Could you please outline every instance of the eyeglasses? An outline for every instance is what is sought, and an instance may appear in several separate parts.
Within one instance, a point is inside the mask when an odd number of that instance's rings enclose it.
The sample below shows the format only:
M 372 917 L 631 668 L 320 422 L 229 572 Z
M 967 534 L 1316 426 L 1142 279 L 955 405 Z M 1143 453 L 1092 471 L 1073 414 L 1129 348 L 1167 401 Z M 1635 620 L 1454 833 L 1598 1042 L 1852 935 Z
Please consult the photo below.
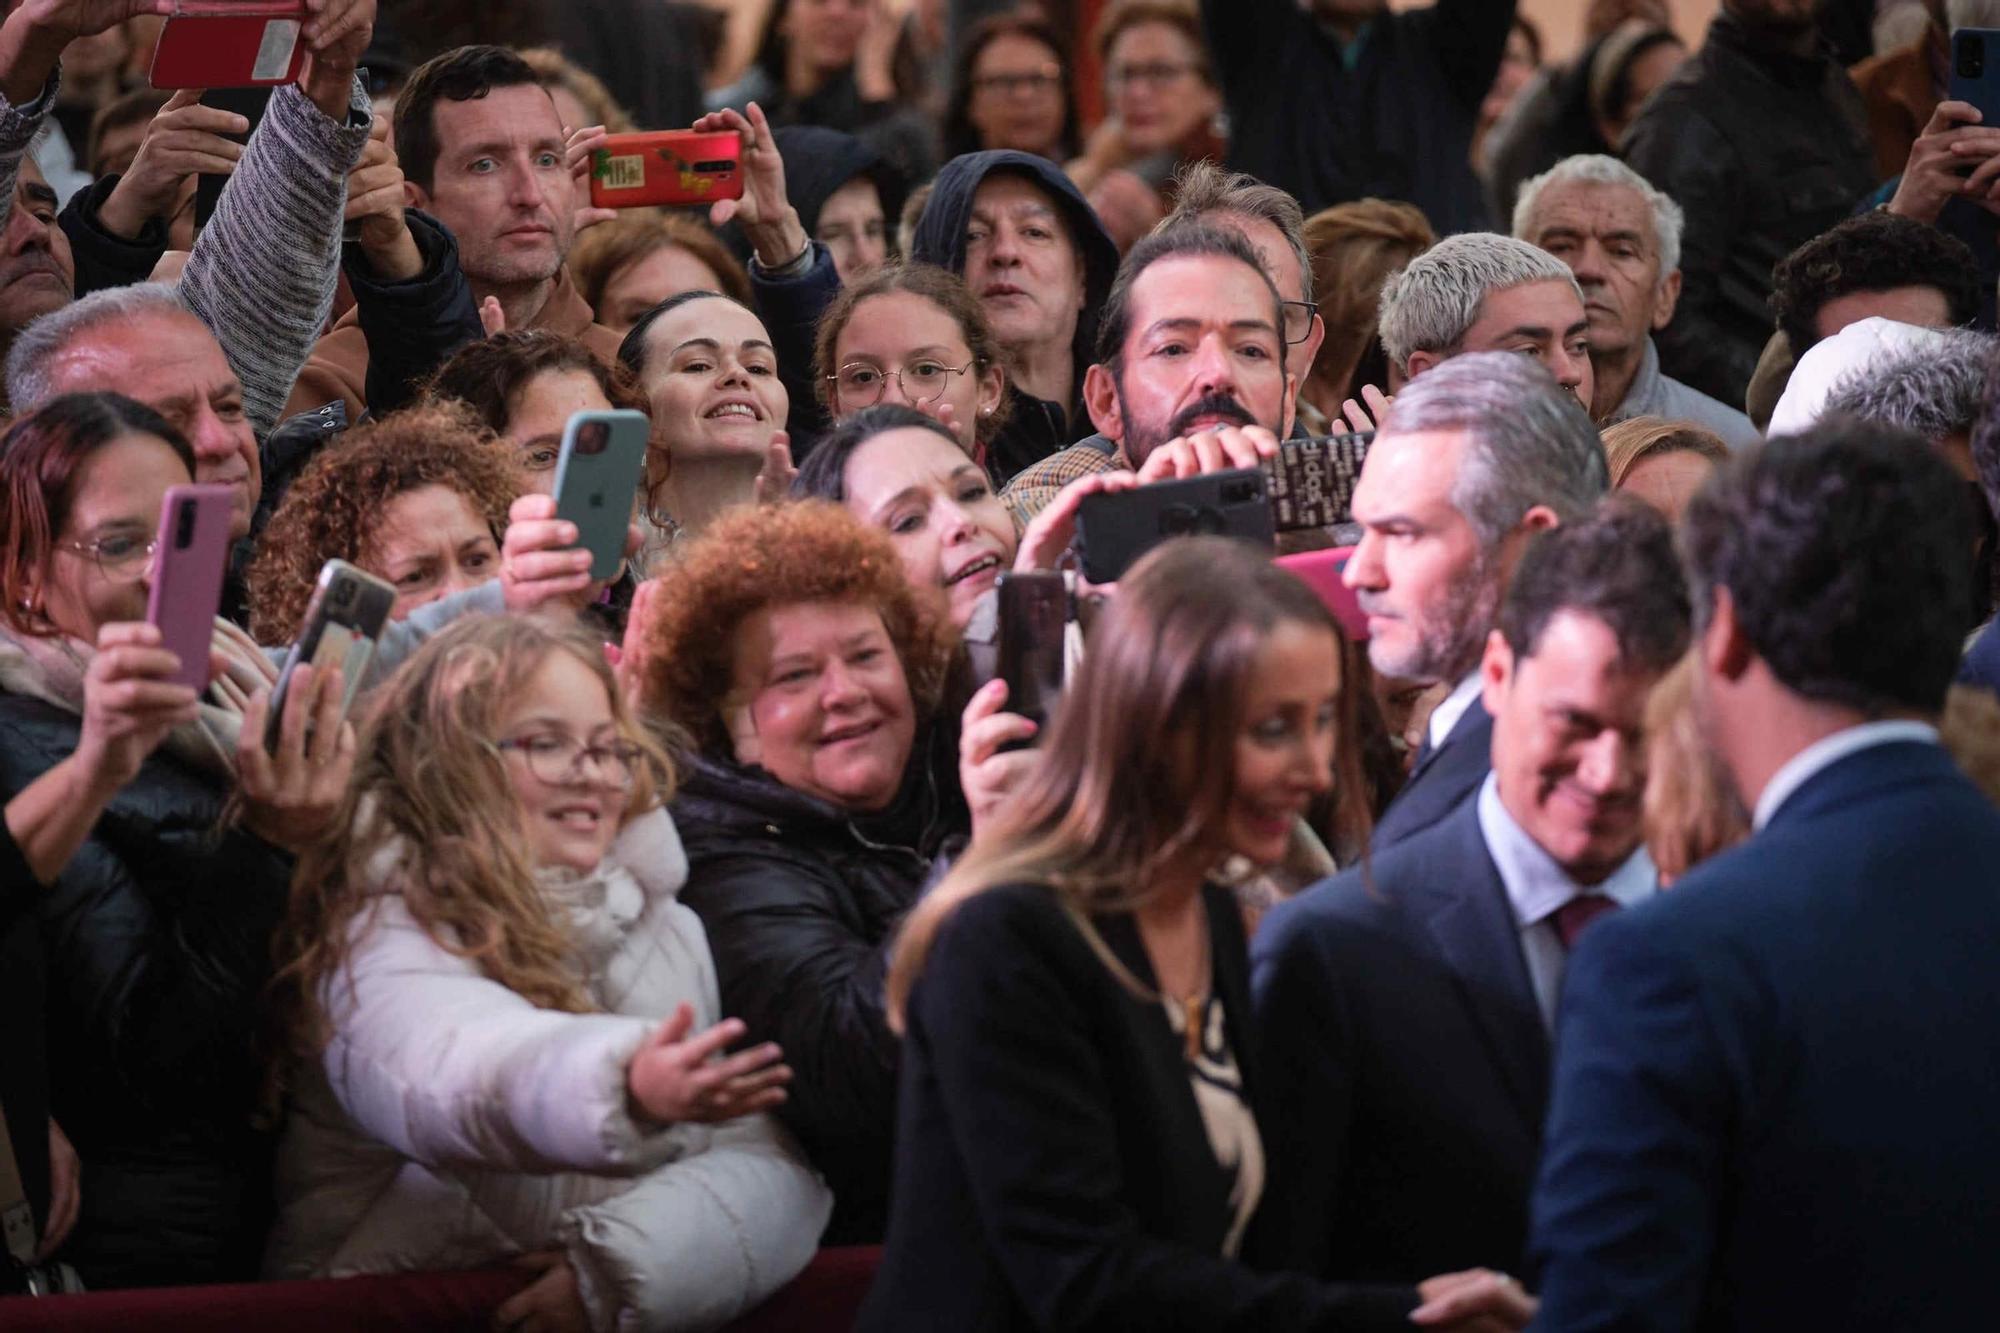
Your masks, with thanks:
M 602 783 L 618 790 L 630 790 L 634 785 L 643 752 L 639 746 L 621 740 L 598 745 L 586 745 L 572 737 L 558 734 L 543 734 L 500 741 L 496 748 L 519 753 L 536 779 L 550 786 L 572 785 L 582 781 L 584 764 L 587 760 Z
M 153 560 L 158 546 L 157 539 L 143 540 L 132 534 L 114 534 L 87 541 L 73 541 L 58 543 L 59 548 L 91 557 L 105 578 L 119 582 L 135 581 L 142 576 Z
M 1059 88 L 1062 80 L 1059 66 L 1050 63 L 1033 72 L 999 73 L 974 77 L 971 81 L 972 90 L 977 94 L 999 94 L 1008 95 L 1025 94 L 1040 95 L 1052 92 Z
M 1107 72 L 1107 81 L 1112 88 L 1143 83 L 1157 88 L 1166 86 L 1200 70 L 1198 64 L 1157 62 L 1115 66 Z
M 828 377 L 836 386 L 839 398 L 844 402 L 860 406 L 869 406 L 880 402 L 890 377 L 896 379 L 905 398 L 913 404 L 930 402 L 943 394 L 952 376 L 972 369 L 974 361 L 955 368 L 933 360 L 918 360 L 907 364 L 900 370 L 886 371 L 870 363 L 855 362 L 841 366 L 835 374 Z
M 1282 337 L 1287 346 L 1303 343 L 1310 336 L 1313 322 L 1319 311 L 1317 303 L 1305 301 L 1287 301 L 1280 301 L 1283 324 Z

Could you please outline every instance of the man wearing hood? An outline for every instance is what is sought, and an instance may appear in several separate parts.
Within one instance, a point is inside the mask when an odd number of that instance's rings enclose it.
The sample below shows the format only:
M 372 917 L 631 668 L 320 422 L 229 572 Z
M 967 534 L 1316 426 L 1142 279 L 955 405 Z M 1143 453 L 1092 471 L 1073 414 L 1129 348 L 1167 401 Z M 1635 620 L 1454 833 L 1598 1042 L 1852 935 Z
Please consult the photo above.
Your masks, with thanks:
M 1004 350 L 1011 403 L 1007 423 L 989 447 L 990 466 L 998 477 L 1007 478 L 1063 449 L 1090 430 L 1082 399 L 1083 373 L 1093 360 L 1099 312 L 1119 266 L 1116 248 L 1082 195 L 1054 163 L 1020 151 L 994 150 L 960 155 L 941 169 L 915 232 L 911 259 L 938 265 L 962 276 Z

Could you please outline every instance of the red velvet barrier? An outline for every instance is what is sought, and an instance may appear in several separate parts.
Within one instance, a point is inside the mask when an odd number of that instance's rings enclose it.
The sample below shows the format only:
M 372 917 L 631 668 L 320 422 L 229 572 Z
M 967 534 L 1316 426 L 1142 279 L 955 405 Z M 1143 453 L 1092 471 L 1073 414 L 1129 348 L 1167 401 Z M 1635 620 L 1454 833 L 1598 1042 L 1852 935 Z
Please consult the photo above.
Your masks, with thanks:
M 521 1270 L 498 1268 L 465 1272 L 407 1274 L 342 1279 L 116 1291 L 44 1298 L 0 1298 L 0 1329 L 8 1333 L 122 1333 L 216 1333 L 220 1330 L 275 1330 L 279 1333 L 406 1333 L 487 1333 L 494 1310 L 529 1279 Z M 731 1333 L 848 1333 L 881 1258 L 879 1246 L 823 1249 L 803 1273 L 756 1310 L 731 1325 Z

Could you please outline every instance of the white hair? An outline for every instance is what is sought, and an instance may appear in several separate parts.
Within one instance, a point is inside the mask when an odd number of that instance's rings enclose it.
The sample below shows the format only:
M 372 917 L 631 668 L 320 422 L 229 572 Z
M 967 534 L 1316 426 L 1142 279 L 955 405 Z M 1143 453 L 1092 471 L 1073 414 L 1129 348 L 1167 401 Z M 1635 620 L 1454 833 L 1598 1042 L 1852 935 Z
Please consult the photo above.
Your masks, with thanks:
M 179 297 L 178 288 L 147 282 L 97 291 L 32 321 L 18 336 L 6 358 L 5 373 L 10 409 L 18 416 L 31 412 L 55 395 L 52 380 L 53 365 L 58 356 L 79 336 L 102 325 L 153 316 L 175 316 L 200 322 Z M 118 383 L 90 386 L 95 389 L 119 390 Z
M 1568 265 L 1528 243 L 1495 233 L 1464 233 L 1445 238 L 1388 279 L 1381 293 L 1379 331 L 1385 352 L 1393 366 L 1405 370 L 1414 351 L 1456 354 L 1489 294 L 1536 282 L 1561 281 L 1570 286 L 1582 304 L 1583 296 Z
M 1685 216 L 1681 206 L 1621 160 L 1602 154 L 1587 154 L 1568 157 L 1545 172 L 1529 179 L 1521 186 L 1512 219 L 1513 235 L 1529 241 L 1536 207 L 1544 191 L 1553 186 L 1573 184 L 1626 187 L 1638 192 L 1650 212 L 1662 279 L 1679 267 Z
M 1838 381 L 1825 401 L 1822 416 L 1841 414 L 1905 429 L 1936 443 L 1952 435 L 1970 431 L 1977 420 L 1996 343 L 1994 336 L 1967 330 L 1944 331 L 1939 341 L 1859 365 Z

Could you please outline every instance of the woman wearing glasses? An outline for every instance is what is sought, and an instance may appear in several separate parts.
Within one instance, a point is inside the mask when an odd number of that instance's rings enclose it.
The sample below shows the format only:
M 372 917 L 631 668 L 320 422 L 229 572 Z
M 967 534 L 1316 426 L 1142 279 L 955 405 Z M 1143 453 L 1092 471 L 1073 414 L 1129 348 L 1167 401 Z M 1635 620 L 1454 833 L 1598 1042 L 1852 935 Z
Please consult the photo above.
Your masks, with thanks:
M 281 942 L 279 992 L 292 1095 L 278 1170 L 279 1216 L 266 1271 L 285 1277 L 464 1268 L 523 1258 L 539 1277 L 497 1312 L 501 1327 L 594 1328 L 718 1327 L 753 1306 L 806 1265 L 831 1206 L 828 1193 L 765 1112 L 782 1102 L 790 1073 L 770 1043 L 717 1059 L 744 1026 L 721 1018 L 714 967 L 699 919 L 676 900 L 688 866 L 665 803 L 673 783 L 667 760 L 626 707 L 592 635 L 513 616 L 465 620 L 433 639 L 382 689 L 334 835 L 302 857 Z
M 938 420 L 974 461 L 984 465 L 1000 485 L 1018 468 L 1007 466 L 1003 436 L 1011 407 L 1000 352 L 978 304 L 957 276 L 929 264 L 909 264 L 887 267 L 857 285 L 845 289 L 819 320 L 815 348 L 815 380 L 827 417 L 836 422 L 884 402 L 914 408 Z
M 975 25 L 959 47 L 950 100 L 943 120 L 944 158 L 987 149 L 1013 149 L 1061 162 L 1074 154 L 1078 142 L 1071 67 L 1062 42 L 1052 28 L 1030 13 L 997 14 Z
M 102 809 L 67 864 L 42 863 L 44 884 L 33 896 L 50 979 L 46 1031 L 54 1112 L 89 1171 L 77 1226 L 62 1254 L 91 1288 L 234 1280 L 254 1275 L 263 1202 L 264 1142 L 248 1128 L 257 1082 L 248 1052 L 257 1002 L 269 974 L 270 938 L 286 906 L 291 855 L 325 829 L 353 763 L 353 731 L 337 723 L 339 676 L 296 678 L 275 754 L 262 745 L 270 663 L 239 629 L 217 621 L 209 688 L 200 696 L 167 680 L 178 664 L 144 623 L 159 546 L 158 519 L 166 490 L 192 481 L 193 456 L 183 437 L 153 410 L 114 394 L 59 397 L 0 437 L 0 799 L 12 800 L 46 774 L 65 768 L 78 780 L 64 810 Z M 119 725 L 107 709 L 132 710 Z

